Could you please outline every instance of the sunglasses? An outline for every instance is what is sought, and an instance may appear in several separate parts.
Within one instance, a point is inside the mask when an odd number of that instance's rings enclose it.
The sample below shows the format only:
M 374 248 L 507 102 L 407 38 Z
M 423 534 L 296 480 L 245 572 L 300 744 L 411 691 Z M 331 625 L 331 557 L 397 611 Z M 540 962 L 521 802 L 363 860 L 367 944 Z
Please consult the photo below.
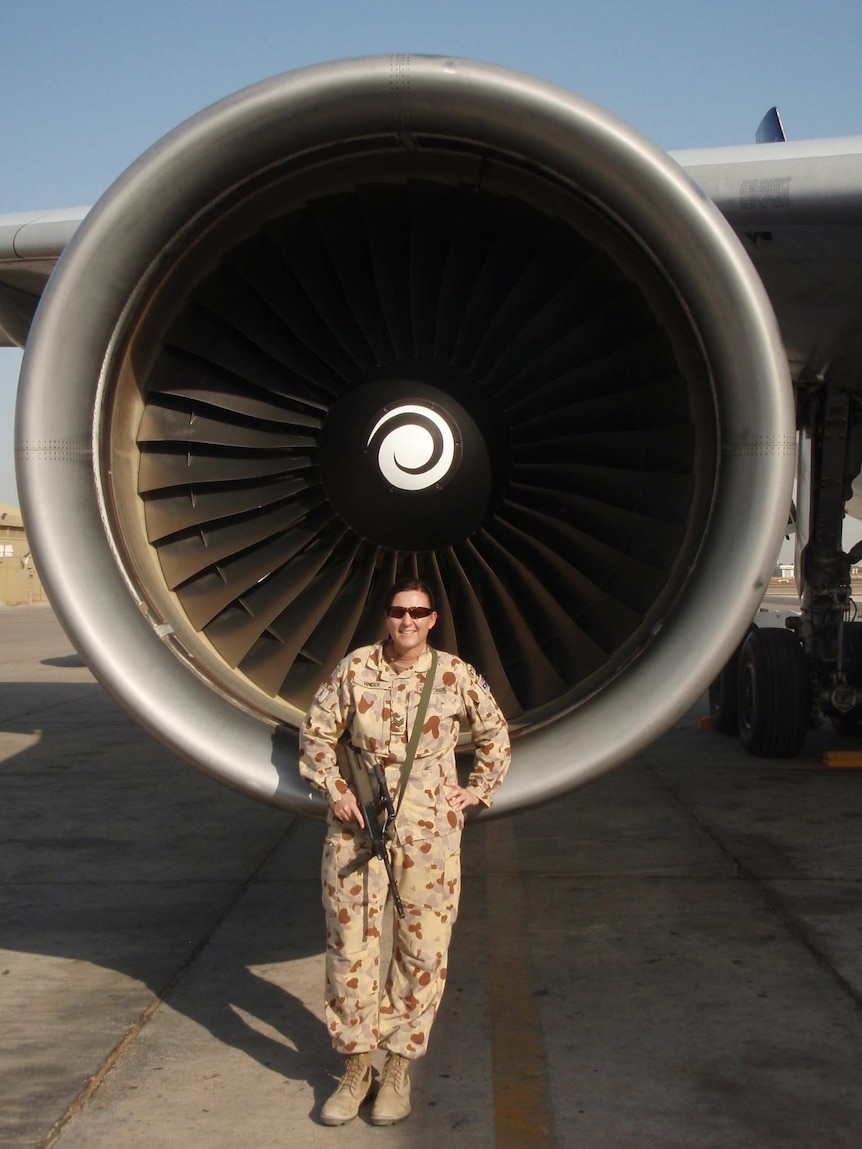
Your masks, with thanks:
M 388 616 L 398 620 L 403 618 L 407 613 L 414 620 L 428 618 L 433 612 L 430 607 L 416 606 L 404 607 L 406 606 L 390 606 L 387 610 Z

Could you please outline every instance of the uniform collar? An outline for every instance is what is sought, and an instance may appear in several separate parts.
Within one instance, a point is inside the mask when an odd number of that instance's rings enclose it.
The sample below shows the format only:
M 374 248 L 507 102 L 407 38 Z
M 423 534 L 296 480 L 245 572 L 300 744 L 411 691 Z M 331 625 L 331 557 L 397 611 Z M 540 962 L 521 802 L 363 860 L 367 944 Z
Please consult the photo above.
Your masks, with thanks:
M 384 654 L 384 642 L 380 641 L 372 647 L 368 660 L 368 665 L 376 671 L 380 677 L 395 677 L 429 670 L 431 665 L 431 646 L 426 643 L 426 649 L 413 666 L 407 669 L 400 670 L 389 663 Z

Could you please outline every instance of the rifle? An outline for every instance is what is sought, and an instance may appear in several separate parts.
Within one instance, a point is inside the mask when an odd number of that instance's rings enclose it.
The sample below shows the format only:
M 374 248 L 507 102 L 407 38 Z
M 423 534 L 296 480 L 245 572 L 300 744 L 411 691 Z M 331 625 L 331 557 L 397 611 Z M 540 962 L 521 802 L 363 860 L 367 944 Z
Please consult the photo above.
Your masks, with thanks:
M 373 777 L 365 767 L 358 752 L 346 739 L 341 739 L 337 749 L 340 769 L 355 793 L 371 843 L 371 854 L 383 861 L 394 905 L 399 917 L 403 919 L 405 914 L 392 868 L 388 848 L 388 833 L 395 819 L 395 810 L 382 767 L 378 762 L 374 762 Z M 381 824 L 381 807 L 385 818 Z

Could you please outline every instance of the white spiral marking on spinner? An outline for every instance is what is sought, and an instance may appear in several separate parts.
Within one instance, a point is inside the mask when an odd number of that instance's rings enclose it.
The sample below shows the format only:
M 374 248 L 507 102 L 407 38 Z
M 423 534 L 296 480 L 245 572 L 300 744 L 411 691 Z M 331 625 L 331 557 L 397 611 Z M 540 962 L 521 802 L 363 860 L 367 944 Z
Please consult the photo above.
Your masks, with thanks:
M 368 438 L 366 446 L 370 447 L 380 429 L 395 421 L 383 435 L 378 448 L 378 465 L 383 476 L 393 487 L 410 491 L 423 490 L 441 481 L 451 469 L 455 456 L 455 437 L 451 426 L 438 412 L 424 406 L 405 404 L 389 410 L 377 421 Z

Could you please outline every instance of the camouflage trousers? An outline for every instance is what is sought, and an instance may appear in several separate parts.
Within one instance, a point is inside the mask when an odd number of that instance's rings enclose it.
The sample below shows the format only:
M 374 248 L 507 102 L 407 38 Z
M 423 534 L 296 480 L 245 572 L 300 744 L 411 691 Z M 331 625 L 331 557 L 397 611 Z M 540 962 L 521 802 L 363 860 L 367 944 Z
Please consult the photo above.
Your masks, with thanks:
M 381 986 L 381 932 L 389 886 L 382 860 L 370 856 L 369 838 L 361 831 L 337 823 L 329 826 L 324 847 L 322 867 L 323 898 L 327 928 L 325 1018 L 335 1050 L 342 1054 L 370 1051 L 378 1047 L 414 1060 L 426 1052 L 429 1034 L 445 987 L 449 944 L 460 897 L 460 825 L 428 837 L 415 836 L 407 827 L 391 845 L 392 867 L 406 914 L 401 920 L 392 907 L 393 943 L 388 968 Z

